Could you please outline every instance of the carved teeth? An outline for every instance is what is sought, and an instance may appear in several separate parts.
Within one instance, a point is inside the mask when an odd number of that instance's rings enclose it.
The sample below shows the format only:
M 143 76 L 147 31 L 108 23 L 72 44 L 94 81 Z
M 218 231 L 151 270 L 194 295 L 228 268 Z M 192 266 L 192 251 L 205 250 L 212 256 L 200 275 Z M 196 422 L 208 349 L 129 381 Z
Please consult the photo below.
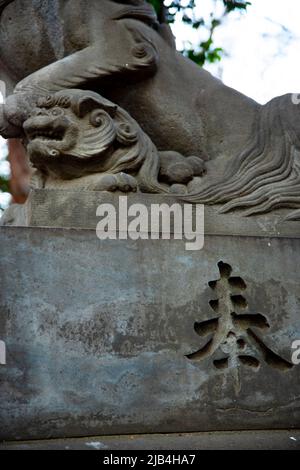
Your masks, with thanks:
M 63 138 L 63 133 L 61 132 L 51 131 L 47 131 L 35 130 L 28 133 L 30 138 L 33 140 L 36 139 L 62 140 Z

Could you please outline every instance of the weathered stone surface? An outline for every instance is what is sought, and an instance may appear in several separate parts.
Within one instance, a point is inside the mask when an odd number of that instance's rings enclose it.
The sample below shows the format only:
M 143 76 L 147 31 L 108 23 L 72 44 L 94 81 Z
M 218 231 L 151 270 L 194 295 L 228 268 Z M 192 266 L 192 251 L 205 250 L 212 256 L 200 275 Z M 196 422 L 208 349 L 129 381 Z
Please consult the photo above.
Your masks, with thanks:
M 291 364 L 292 342 L 300 338 L 299 239 L 251 237 L 206 236 L 204 250 L 188 252 L 180 240 L 99 241 L 93 230 L 52 229 L 3 227 L 0 231 L 1 273 L 0 339 L 6 342 L 7 364 L 0 366 L 1 424 L 1 439 L 20 439 L 109 434 L 214 430 L 296 428 L 300 426 L 300 381 L 299 366 Z M 210 336 L 204 337 L 206 329 L 217 342 L 216 351 L 203 348 Z M 232 319 L 235 325 L 229 326 L 230 314 L 222 299 L 231 295 Z M 230 328 L 237 334 L 236 338 L 229 332 Z M 211 282 L 219 279 L 221 270 L 221 283 Z M 223 360 L 229 357 L 227 367 Z

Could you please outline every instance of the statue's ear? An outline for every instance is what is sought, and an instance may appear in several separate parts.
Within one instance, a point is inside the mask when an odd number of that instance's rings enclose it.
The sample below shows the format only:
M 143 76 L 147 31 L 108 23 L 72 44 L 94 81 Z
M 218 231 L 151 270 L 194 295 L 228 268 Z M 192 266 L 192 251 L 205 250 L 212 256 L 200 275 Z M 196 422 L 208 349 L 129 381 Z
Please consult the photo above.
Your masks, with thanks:
M 93 95 L 87 93 L 86 95 L 83 95 L 74 100 L 73 105 L 73 110 L 79 118 L 83 118 L 88 114 L 96 109 L 102 109 L 106 111 L 111 117 L 115 116 L 117 109 L 117 105 L 114 104 L 103 98 L 99 95 L 93 93 Z

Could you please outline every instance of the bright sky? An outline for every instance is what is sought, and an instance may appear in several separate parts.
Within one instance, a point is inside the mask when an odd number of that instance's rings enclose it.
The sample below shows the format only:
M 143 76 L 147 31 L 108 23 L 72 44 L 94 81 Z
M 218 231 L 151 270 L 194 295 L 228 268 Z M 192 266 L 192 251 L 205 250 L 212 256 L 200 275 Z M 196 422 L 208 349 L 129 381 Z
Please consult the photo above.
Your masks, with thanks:
M 276 96 L 291 92 L 300 93 L 300 66 L 298 62 L 300 49 L 300 0 L 250 0 L 252 4 L 246 13 L 241 14 L 237 12 L 231 13 L 221 26 L 217 28 L 215 36 L 215 47 L 221 46 L 226 51 L 226 55 L 219 64 L 205 66 L 210 72 L 222 79 L 224 83 L 242 92 L 263 104 Z M 178 49 L 182 49 L 185 42 L 189 41 L 193 44 L 198 44 L 202 39 L 207 39 L 206 35 L 187 26 L 179 19 L 172 28 L 177 40 Z M 217 8 L 222 12 L 222 2 L 216 2 L 212 0 L 196 0 L 196 14 L 208 18 L 211 11 Z M 9 174 L 9 168 L 8 163 L 3 161 L 5 154 L 4 140 L 0 141 L 0 174 Z M 9 195 L 0 194 L 0 205 L 9 203 Z
M 219 64 L 206 66 L 210 72 L 222 79 L 224 83 L 242 92 L 263 104 L 276 96 L 291 92 L 300 93 L 300 68 L 298 60 L 300 51 L 300 0 L 250 0 L 252 4 L 245 13 L 233 12 L 229 15 L 222 25 L 215 30 L 215 48 L 220 46 L 228 53 Z M 187 40 L 195 44 L 199 43 L 202 39 L 207 39 L 201 32 L 184 25 L 181 21 L 177 21 L 173 28 L 177 41 L 178 48 L 181 49 Z M 211 11 L 222 12 L 222 2 L 214 2 L 214 0 L 196 0 L 196 8 L 197 16 L 208 18 Z

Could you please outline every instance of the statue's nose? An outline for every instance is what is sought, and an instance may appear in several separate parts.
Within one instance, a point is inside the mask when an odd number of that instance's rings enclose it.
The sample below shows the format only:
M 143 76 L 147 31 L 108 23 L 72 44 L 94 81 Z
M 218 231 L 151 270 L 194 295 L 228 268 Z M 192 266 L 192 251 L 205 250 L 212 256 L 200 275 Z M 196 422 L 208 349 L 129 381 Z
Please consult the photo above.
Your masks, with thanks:
M 36 118 L 34 119 L 41 117 L 39 118 L 43 118 L 47 116 L 48 116 L 48 111 L 44 109 L 38 108 L 31 110 L 26 118 Z

